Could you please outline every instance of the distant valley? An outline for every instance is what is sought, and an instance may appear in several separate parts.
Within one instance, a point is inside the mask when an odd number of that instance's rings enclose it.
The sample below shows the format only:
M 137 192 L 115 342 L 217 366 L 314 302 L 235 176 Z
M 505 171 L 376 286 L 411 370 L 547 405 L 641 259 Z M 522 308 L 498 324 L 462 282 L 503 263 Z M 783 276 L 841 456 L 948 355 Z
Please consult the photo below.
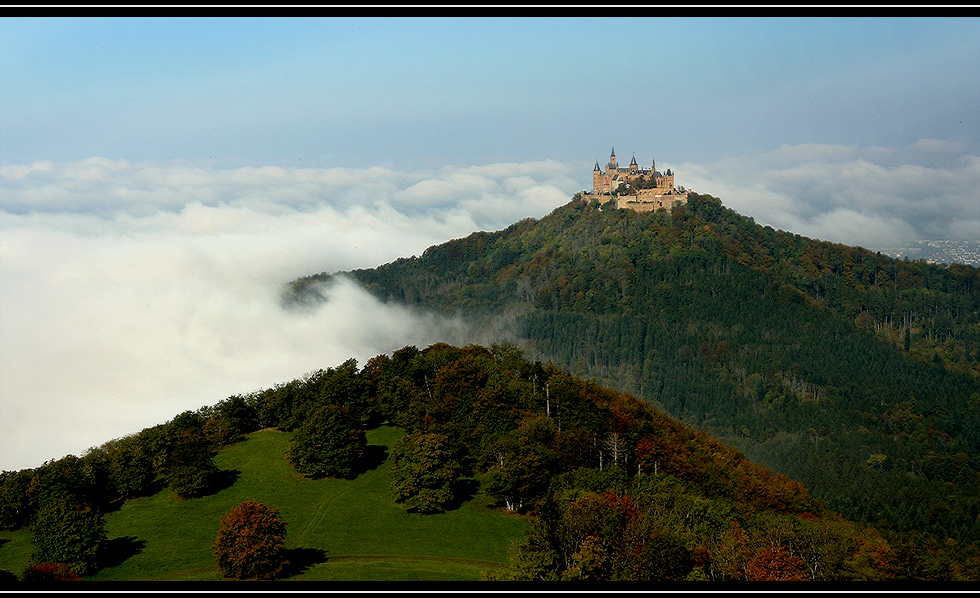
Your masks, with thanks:
M 885 247 L 876 249 L 884 254 L 898 259 L 921 260 L 935 264 L 951 264 L 955 263 L 973 266 L 980 266 L 980 241 L 936 240 L 917 240 L 902 247 Z

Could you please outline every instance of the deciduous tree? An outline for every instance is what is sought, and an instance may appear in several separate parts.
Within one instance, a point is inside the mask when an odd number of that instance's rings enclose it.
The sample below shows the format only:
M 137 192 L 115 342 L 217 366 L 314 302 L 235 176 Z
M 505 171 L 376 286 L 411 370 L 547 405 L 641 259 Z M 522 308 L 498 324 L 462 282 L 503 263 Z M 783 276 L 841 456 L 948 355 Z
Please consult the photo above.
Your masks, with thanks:
M 327 405 L 316 410 L 308 420 L 301 425 L 290 444 L 287 459 L 297 471 L 314 478 L 331 477 L 349 478 L 355 476 L 359 460 L 363 457 L 366 447 L 366 436 L 359 419 L 351 415 L 348 410 L 337 405 Z
M 32 541 L 34 549 L 31 559 L 31 564 L 38 565 L 45 563 L 63 563 L 80 575 L 88 575 L 97 569 L 99 557 L 107 542 L 104 517 L 89 504 L 75 504 L 69 500 L 51 499 L 39 510 L 32 523 Z
M 52 582 L 83 581 L 82 577 L 69 567 L 63 563 L 41 563 L 27 568 L 23 574 L 23 581 L 35 583 L 40 582 Z M 17 581 L 15 576 L 13 581 Z
M 447 436 L 434 433 L 415 432 L 404 437 L 394 444 L 391 456 L 392 465 L 388 473 L 393 479 L 390 487 L 396 501 L 402 504 L 406 510 L 422 513 L 431 513 L 442 512 L 454 498 L 454 492 L 460 473 L 460 465 L 453 457 Z
M 234 507 L 221 521 L 221 528 L 211 548 L 222 576 L 240 579 L 255 579 L 266 580 L 273 579 L 280 574 L 288 563 L 283 548 L 285 539 L 286 527 L 276 508 L 249 499 Z

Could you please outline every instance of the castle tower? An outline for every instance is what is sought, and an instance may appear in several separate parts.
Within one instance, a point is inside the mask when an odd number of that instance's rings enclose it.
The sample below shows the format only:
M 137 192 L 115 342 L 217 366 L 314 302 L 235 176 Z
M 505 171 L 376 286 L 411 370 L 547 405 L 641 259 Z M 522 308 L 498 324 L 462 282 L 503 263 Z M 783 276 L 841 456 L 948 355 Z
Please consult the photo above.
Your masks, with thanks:
M 602 186 L 603 173 L 601 172 L 597 159 L 595 165 L 593 172 L 593 191 L 596 192 L 600 191 Z
M 609 165 L 608 163 L 606 170 L 607 175 L 611 175 L 617 173 L 618 169 L 615 152 L 613 147 L 611 152 Z
M 635 158 L 635 155 L 634 155 L 629 165 L 629 169 L 628 170 L 629 174 L 633 174 L 633 175 L 637 174 L 638 170 L 638 165 Z

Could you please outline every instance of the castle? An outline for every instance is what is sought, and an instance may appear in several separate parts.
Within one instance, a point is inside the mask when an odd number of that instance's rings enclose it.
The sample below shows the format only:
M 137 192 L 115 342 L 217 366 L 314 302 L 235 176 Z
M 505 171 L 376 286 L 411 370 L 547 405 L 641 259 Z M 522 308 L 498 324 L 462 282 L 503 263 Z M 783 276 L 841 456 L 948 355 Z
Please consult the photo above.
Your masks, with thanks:
M 614 147 L 605 170 L 601 170 L 597 160 L 593 172 L 593 189 L 591 193 L 583 194 L 583 199 L 596 199 L 603 203 L 615 200 L 617 208 L 628 208 L 640 212 L 646 212 L 661 209 L 670 209 L 675 202 L 687 203 L 687 192 L 683 189 L 674 188 L 674 173 L 668 168 L 664 174 L 657 170 L 654 161 L 649 169 L 640 169 L 634 156 L 626 168 L 618 167 Z

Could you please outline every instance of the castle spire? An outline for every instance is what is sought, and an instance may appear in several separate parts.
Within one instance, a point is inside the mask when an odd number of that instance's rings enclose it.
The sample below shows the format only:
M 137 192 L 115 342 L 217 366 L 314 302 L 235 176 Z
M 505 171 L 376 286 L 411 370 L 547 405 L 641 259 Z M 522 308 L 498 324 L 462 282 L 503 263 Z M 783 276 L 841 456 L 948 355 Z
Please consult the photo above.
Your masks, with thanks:
M 597 159 L 595 163 L 594 171 L 600 171 L 600 169 Z

